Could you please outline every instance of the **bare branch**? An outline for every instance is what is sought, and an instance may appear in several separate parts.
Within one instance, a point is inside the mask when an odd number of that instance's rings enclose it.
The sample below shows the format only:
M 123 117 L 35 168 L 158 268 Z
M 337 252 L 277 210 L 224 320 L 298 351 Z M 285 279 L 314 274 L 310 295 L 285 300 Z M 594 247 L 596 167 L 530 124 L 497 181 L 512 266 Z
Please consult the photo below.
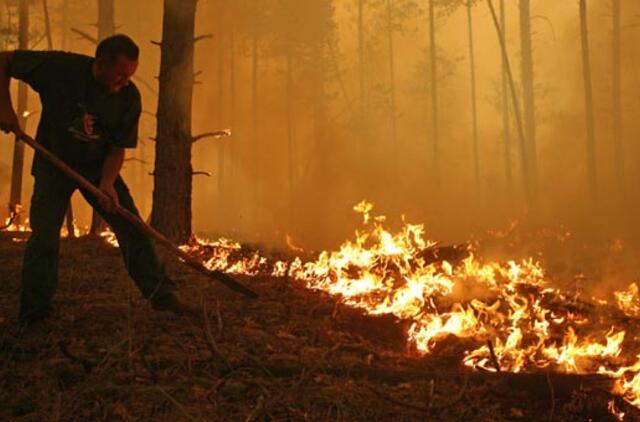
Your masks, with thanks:
M 145 165 L 148 164 L 147 162 L 141 159 L 139 159 L 135 157 L 129 157 L 131 158 L 127 158 L 123 161 L 127 162 L 131 161 L 140 163 Z
M 86 40 L 94 44 L 98 44 L 98 40 L 94 37 L 85 32 L 80 30 L 76 28 L 71 28 L 71 31 L 79 35 L 80 35 L 81 38 Z
M 195 43 L 202 40 L 209 39 L 213 39 L 213 34 L 208 33 L 206 34 L 205 34 L 195 37 L 193 41 Z
M 157 41 L 153 40 L 150 41 L 150 42 L 155 45 L 160 46 L 162 46 L 162 42 Z
M 211 172 L 203 171 L 193 171 L 192 174 L 193 176 L 202 175 L 209 177 L 213 176 Z
M 216 139 L 231 136 L 231 132 L 230 128 L 225 130 L 217 131 L 213 132 L 209 132 L 193 136 L 192 139 L 192 143 L 194 143 L 202 139 L 211 137 Z

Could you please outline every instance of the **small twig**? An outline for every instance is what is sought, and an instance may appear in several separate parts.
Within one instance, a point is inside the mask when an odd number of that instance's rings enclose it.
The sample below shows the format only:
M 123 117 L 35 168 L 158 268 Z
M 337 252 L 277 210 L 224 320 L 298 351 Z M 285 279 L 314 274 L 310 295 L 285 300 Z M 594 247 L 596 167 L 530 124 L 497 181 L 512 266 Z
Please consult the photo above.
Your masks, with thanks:
M 178 402 L 178 401 L 162 388 L 156 384 L 155 388 L 159 391 L 172 403 L 182 412 L 184 416 L 186 416 L 189 420 L 196 421 L 197 419 L 195 418 L 187 412 L 183 405 Z
M 500 373 L 501 371 L 500 365 L 494 350 L 491 340 L 487 340 L 487 344 L 489 349 L 491 360 L 497 372 Z
M 547 383 L 549 387 L 551 400 L 551 404 L 552 404 L 549 416 L 549 422 L 553 420 L 555 409 L 556 403 L 555 398 L 555 394 L 553 384 L 552 384 L 549 372 L 547 371 L 546 375 Z
M 143 347 L 140 354 L 142 364 L 146 371 L 150 374 L 152 383 L 157 384 L 159 379 L 158 375 L 150 364 L 146 358 L 146 347 Z
M 250 414 L 246 417 L 246 422 L 253 422 L 257 420 L 264 412 L 264 405 L 265 399 L 263 395 L 259 395 L 256 405 Z
M 221 335 L 224 327 L 221 312 L 220 304 L 219 300 L 216 300 L 216 312 L 218 328 L 218 331 Z
M 193 171 L 192 174 L 194 176 L 203 175 L 209 177 L 213 176 L 211 172 L 203 171 Z
M 443 405 L 439 406 L 433 406 L 429 405 L 429 408 L 427 408 L 398 400 L 390 396 L 379 391 L 373 387 L 368 386 L 369 389 L 381 398 L 382 398 L 396 405 L 416 410 L 422 412 L 429 413 L 435 410 L 441 410 L 452 406 L 456 404 L 463 398 L 468 386 L 469 380 L 469 374 L 468 371 L 465 375 L 463 386 L 457 396 L 449 402 Z
M 96 362 L 83 358 L 78 357 L 72 354 L 68 349 L 66 344 L 61 341 L 58 344 L 60 350 L 64 357 L 75 363 L 79 363 L 88 374 L 97 366 Z
M 203 303 L 203 311 L 205 330 L 205 336 L 207 340 L 207 346 L 209 350 L 213 357 L 221 360 L 228 369 L 232 369 L 228 361 L 225 357 L 220 351 L 214 338 L 211 332 L 209 317 L 207 312 L 206 303 L 206 299 Z
M 414 404 L 401 401 L 390 396 L 382 392 L 371 386 L 367 386 L 367 388 L 379 397 L 391 403 L 399 406 L 426 413 L 431 413 L 431 409 L 420 406 Z

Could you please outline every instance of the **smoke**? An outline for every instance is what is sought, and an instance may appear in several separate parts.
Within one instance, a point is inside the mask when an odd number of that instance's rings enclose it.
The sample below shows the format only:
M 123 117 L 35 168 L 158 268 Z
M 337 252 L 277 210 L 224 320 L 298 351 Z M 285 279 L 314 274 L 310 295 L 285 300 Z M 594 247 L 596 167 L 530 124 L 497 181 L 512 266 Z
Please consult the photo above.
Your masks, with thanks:
M 476 2 L 472 10 L 477 98 L 479 179 L 474 166 L 468 20 L 466 7 L 443 8 L 450 2 L 442 1 L 436 12 L 438 145 L 434 144 L 433 92 L 428 8 L 422 1 L 397 1 L 390 12 L 385 1 L 365 1 L 360 32 L 358 2 L 311 0 L 304 2 L 279 0 L 256 2 L 232 1 L 200 2 L 195 35 L 213 35 L 197 43 L 195 70 L 200 72 L 193 100 L 193 134 L 232 128 L 231 138 L 201 140 L 193 146 L 193 169 L 213 174 L 194 178 L 193 215 L 196 232 L 211 237 L 225 235 L 244 242 L 283 246 L 287 234 L 307 250 L 337 246 L 358 224 L 351 207 L 364 198 L 374 202 L 379 213 L 394 219 L 425 223 L 429 235 L 448 244 L 489 236 L 487 231 L 504 229 L 516 220 L 522 231 L 569 231 L 581 243 L 608 244 L 619 238 L 630 248 L 638 237 L 636 212 L 640 175 L 637 111 L 640 107 L 640 79 L 637 70 L 639 32 L 635 26 L 640 4 L 625 4 L 622 18 L 623 183 L 618 184 L 613 145 L 612 42 L 611 3 L 589 3 L 589 31 L 594 92 L 598 196 L 592 199 L 587 182 L 584 87 L 583 83 L 578 2 L 532 1 L 532 33 L 536 105 L 538 180 L 535 207 L 527 206 L 522 177 L 521 154 L 512 104 L 508 139 L 504 135 L 502 115 L 502 65 L 497 35 L 485 2 Z M 132 36 L 142 47 L 139 75 L 147 84 L 139 83 L 146 111 L 141 124 L 140 147 L 131 154 L 142 161 L 127 162 L 124 172 L 144 216 L 151 211 L 153 144 L 147 138 L 155 136 L 156 79 L 161 51 L 148 41 L 161 39 L 161 12 L 155 1 L 117 2 L 116 19 L 119 30 Z M 522 101 L 519 17 L 517 3 L 506 2 L 506 39 L 518 100 Z M 81 26 L 93 10 L 73 8 L 67 18 L 72 26 Z M 93 45 L 67 36 L 68 49 L 91 54 Z M 54 27 L 62 22 L 58 2 L 53 1 Z M 62 31 L 55 31 L 54 45 L 60 45 Z M 88 220 L 88 212 L 80 210 L 77 215 Z

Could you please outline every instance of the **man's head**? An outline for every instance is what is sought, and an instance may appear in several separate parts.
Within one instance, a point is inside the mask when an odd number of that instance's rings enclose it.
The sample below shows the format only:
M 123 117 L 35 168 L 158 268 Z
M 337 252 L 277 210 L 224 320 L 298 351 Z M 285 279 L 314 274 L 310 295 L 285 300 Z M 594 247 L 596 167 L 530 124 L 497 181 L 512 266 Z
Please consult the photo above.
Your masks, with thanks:
M 97 46 L 93 71 L 95 79 L 112 93 L 116 93 L 121 89 L 128 84 L 130 79 L 136 71 L 138 64 L 139 48 L 131 38 L 123 34 L 119 34 L 104 39 Z

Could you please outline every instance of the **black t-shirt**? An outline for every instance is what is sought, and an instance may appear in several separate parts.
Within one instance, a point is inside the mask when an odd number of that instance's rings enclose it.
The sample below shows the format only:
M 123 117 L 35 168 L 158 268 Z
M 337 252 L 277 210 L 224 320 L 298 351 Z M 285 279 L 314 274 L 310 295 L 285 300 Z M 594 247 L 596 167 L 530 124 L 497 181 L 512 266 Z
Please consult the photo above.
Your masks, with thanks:
M 27 83 L 39 94 L 42 105 L 42 113 L 37 131 L 36 140 L 68 164 L 86 175 L 95 176 L 100 175 L 105 156 L 111 147 L 126 148 L 135 148 L 137 144 L 139 117 L 141 113 L 141 104 L 140 93 L 132 82 L 116 93 L 110 93 L 95 80 L 92 73 L 93 57 L 72 53 L 56 51 L 38 51 L 18 50 L 14 53 L 10 68 L 10 75 Z M 51 168 L 37 153 L 33 161 L 32 174 Z M 93 124 L 89 124 L 87 119 L 93 120 Z

